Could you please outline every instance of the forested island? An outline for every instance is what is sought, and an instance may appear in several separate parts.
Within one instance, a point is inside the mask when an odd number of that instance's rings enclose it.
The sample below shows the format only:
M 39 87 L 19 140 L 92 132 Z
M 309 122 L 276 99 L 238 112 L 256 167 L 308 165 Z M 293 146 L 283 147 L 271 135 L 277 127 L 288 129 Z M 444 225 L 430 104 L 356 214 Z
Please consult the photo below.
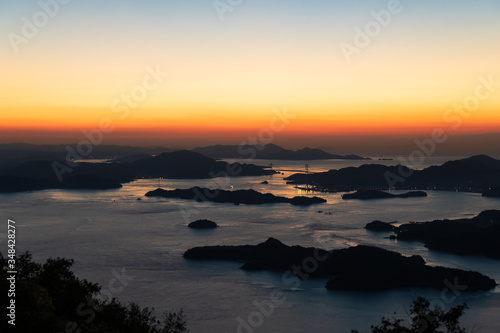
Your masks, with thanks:
M 325 199 L 318 197 L 313 197 L 297 196 L 292 198 L 288 198 L 280 196 L 276 196 L 270 193 L 261 193 L 252 189 L 248 190 L 236 190 L 232 191 L 217 189 L 213 189 L 197 187 L 194 187 L 189 189 L 184 189 L 166 190 L 159 188 L 153 191 L 147 192 L 144 196 L 151 197 L 176 198 L 201 202 L 231 203 L 237 205 L 242 204 L 257 205 L 264 204 L 287 203 L 297 206 L 309 206 L 307 205 L 326 203 Z
M 439 166 L 431 166 L 420 170 L 409 168 L 403 165 L 389 166 L 374 164 L 367 164 L 357 167 L 350 167 L 310 174 L 298 173 L 285 178 L 290 184 L 309 184 L 313 189 L 318 191 L 347 192 L 361 190 L 385 190 L 392 188 L 403 190 L 437 190 L 460 191 L 483 193 L 487 196 L 498 196 L 498 191 L 490 189 L 500 187 L 500 160 L 484 155 L 479 155 L 468 158 L 447 162 Z
M 331 290 L 381 290 L 414 287 L 443 288 L 445 280 L 452 281 L 456 279 L 462 284 L 467 286 L 467 291 L 489 290 L 496 287 L 496 281 L 480 273 L 451 268 L 427 266 L 422 257 L 418 256 L 407 257 L 398 253 L 375 247 L 361 245 L 344 249 L 326 251 L 318 248 L 307 248 L 300 246 L 288 246 L 273 238 L 257 245 L 223 246 L 210 246 L 191 248 L 184 253 L 184 258 L 192 260 L 225 260 L 243 263 L 241 270 L 266 270 L 284 273 L 284 278 L 291 286 L 301 282 L 290 277 L 295 276 L 301 279 L 320 277 L 329 279 L 325 287 Z

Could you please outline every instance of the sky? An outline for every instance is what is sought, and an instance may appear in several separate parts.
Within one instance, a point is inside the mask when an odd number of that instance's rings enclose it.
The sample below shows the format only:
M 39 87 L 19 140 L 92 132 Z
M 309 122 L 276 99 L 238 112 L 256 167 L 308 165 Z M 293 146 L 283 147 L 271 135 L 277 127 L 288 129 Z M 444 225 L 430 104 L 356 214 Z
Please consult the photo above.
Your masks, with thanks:
M 442 129 L 450 135 L 500 133 L 500 7 L 499 0 L 452 1 L 404 0 L 343 0 L 211 1 L 54 0 L 24 1 L 0 1 L 0 142 L 67 143 L 84 138 L 82 131 L 100 130 L 101 122 L 111 123 L 113 130 L 103 133 L 106 143 L 175 146 L 221 143 L 239 143 L 247 137 L 268 133 L 279 143 L 299 145 L 318 138 L 408 135 L 418 137 L 431 136 L 434 129 Z M 276 114 L 285 110 L 290 117 L 275 127 Z

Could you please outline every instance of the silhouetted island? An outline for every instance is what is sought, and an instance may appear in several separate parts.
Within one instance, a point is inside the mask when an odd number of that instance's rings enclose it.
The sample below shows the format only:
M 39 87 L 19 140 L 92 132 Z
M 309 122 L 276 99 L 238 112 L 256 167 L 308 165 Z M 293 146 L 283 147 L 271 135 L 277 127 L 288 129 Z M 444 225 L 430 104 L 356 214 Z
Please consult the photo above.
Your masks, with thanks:
M 246 270 L 267 270 L 279 272 L 284 272 L 288 275 L 294 274 L 303 280 L 312 277 L 326 277 L 330 278 L 326 285 L 326 289 L 339 290 L 381 290 L 408 287 L 428 287 L 442 289 L 446 287 L 445 281 L 452 283 L 457 280 L 461 285 L 467 286 L 467 291 L 489 290 L 496 287 L 496 282 L 492 279 L 477 272 L 448 268 L 427 266 L 423 258 L 419 256 L 406 257 L 398 253 L 371 246 L 358 246 L 345 249 L 327 251 L 317 248 L 297 246 L 288 246 L 273 238 L 269 238 L 266 242 L 256 245 L 228 246 L 212 246 L 198 247 L 187 250 L 184 254 L 185 259 L 204 260 L 225 260 L 245 263 L 240 268 Z
M 485 190 L 482 194 L 482 196 L 487 197 L 500 197 L 500 187 L 496 187 L 498 188 L 489 188 Z
M 393 225 L 392 224 L 397 222 L 393 222 L 389 223 L 377 220 L 374 221 L 369 223 L 365 226 L 365 229 L 373 231 L 392 231 L 396 229 L 397 228 Z
M 25 162 L 13 168 L 9 169 L 0 175 L 0 192 L 14 192 L 57 188 L 88 189 L 112 189 L 121 187 L 121 184 L 141 178 L 198 179 L 218 177 L 227 175 L 232 177 L 247 176 L 259 176 L 275 174 L 277 172 L 264 167 L 251 164 L 229 163 L 222 161 L 218 161 L 200 154 L 184 150 L 180 151 L 165 153 L 156 156 L 137 159 L 132 158 L 130 163 L 69 163 L 63 160 L 50 161 L 46 160 Z
M 191 222 L 188 226 L 189 228 L 198 229 L 213 229 L 218 227 L 218 226 L 215 222 L 205 219 L 200 219 L 202 220 L 198 220 Z
M 88 189 L 101 190 L 122 188 L 122 185 L 118 182 L 111 179 L 105 179 L 96 175 L 80 174 L 81 175 L 68 176 L 59 183 L 42 179 L 37 179 L 14 176 L 0 176 L 0 193 L 6 193 L 30 191 L 40 190 L 53 188 L 68 189 Z
M 339 155 L 331 154 L 320 149 L 304 148 L 296 151 L 283 148 L 274 144 L 269 144 L 265 145 L 217 145 L 205 147 L 199 147 L 192 150 L 193 151 L 214 158 L 236 158 L 259 159 L 284 160 L 317 160 L 332 159 L 355 160 L 370 160 L 370 158 L 366 158 L 356 155 Z
M 354 193 L 350 193 L 342 195 L 342 199 L 346 200 L 349 199 L 359 199 L 364 200 L 375 199 L 398 198 L 422 197 L 427 197 L 427 193 L 422 191 L 412 191 L 402 194 L 394 194 L 382 191 L 376 190 L 359 190 Z
M 500 259 L 500 210 L 487 210 L 472 218 L 468 218 L 452 220 L 436 220 L 429 222 L 412 223 L 404 224 L 395 229 L 396 236 L 397 240 L 418 241 L 423 242 L 429 249 L 451 252 L 463 255 L 484 255 L 496 259 Z
M 261 193 L 251 189 L 249 190 L 238 190 L 230 191 L 218 189 L 211 189 L 198 187 L 194 187 L 189 189 L 184 189 L 166 190 L 159 188 L 153 191 L 147 192 L 144 196 L 153 197 L 157 197 L 176 198 L 190 200 L 195 200 L 199 202 L 213 202 L 222 203 L 245 204 L 263 204 L 286 203 L 294 205 L 310 205 L 314 204 L 325 203 L 325 199 L 317 197 L 308 197 L 298 196 L 293 198 L 289 198 L 278 196 L 268 193 Z
M 366 164 L 359 167 L 349 167 L 325 172 L 305 174 L 300 172 L 287 178 L 289 184 L 313 184 L 316 190 L 337 192 L 341 191 L 348 192 L 363 189 L 375 189 L 384 190 L 391 187 L 404 190 L 415 189 L 422 189 L 464 191 L 481 193 L 490 188 L 500 187 L 500 161 L 485 155 L 479 155 L 463 159 L 447 162 L 439 166 L 433 166 L 420 170 L 411 169 L 403 165 L 389 166 L 374 164 Z

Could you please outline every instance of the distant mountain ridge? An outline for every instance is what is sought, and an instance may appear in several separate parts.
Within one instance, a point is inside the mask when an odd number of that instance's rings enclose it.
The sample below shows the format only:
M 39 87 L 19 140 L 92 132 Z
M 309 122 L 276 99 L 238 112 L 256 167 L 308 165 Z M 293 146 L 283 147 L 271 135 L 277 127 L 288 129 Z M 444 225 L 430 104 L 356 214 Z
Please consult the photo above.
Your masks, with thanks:
M 370 159 L 355 155 L 339 155 L 331 154 L 320 149 L 314 149 L 306 147 L 296 151 L 283 148 L 273 144 L 266 145 L 248 145 L 244 146 L 236 145 L 218 145 L 194 148 L 191 151 L 216 159 L 222 159 L 227 158 L 236 159 L 240 158 L 249 159 L 303 160 L 316 160 L 333 159 L 356 160 Z M 22 143 L 9 143 L 7 144 L 0 144 L 0 173 L 24 162 L 39 160 L 51 161 L 64 159 L 68 153 L 67 149 L 68 147 L 73 151 L 78 151 L 78 144 L 41 145 Z M 158 155 L 163 153 L 183 150 L 161 147 L 145 147 L 110 145 L 93 145 L 90 154 L 80 156 L 83 159 L 117 159 L 117 161 L 126 163 L 150 156 Z M 252 152 L 256 152 L 255 157 Z
M 268 144 L 266 145 L 217 145 L 205 147 L 199 147 L 192 150 L 192 151 L 214 158 L 222 159 L 223 158 L 267 159 L 282 160 L 317 160 L 332 159 L 355 160 L 367 160 L 371 159 L 355 155 L 339 155 L 331 154 L 320 149 L 315 149 L 306 147 L 296 151 L 283 148 L 274 144 Z
M 41 145 L 21 143 L 10 143 L 8 144 L 0 144 L 0 174 L 12 168 L 25 162 L 36 161 L 45 161 L 64 160 L 68 152 L 67 148 L 73 151 L 77 152 L 78 144 L 56 145 Z M 164 148 L 150 148 L 113 145 L 93 145 L 90 154 L 86 155 L 77 154 L 83 159 L 93 158 L 94 159 L 112 159 L 116 157 L 121 158 L 137 155 L 153 155 L 173 151 L 172 149 Z
M 103 159 L 107 156 L 139 154 L 147 154 L 152 155 L 161 153 L 174 151 L 174 149 L 163 147 L 143 147 L 119 145 L 107 145 L 102 144 L 98 145 L 93 145 L 91 154 Z M 0 151 L 34 152 L 57 153 L 66 153 L 66 147 L 70 147 L 74 150 L 76 150 L 78 144 L 41 145 L 22 143 L 6 143 L 4 144 L 0 144 Z M 86 155 L 81 157 L 87 157 Z

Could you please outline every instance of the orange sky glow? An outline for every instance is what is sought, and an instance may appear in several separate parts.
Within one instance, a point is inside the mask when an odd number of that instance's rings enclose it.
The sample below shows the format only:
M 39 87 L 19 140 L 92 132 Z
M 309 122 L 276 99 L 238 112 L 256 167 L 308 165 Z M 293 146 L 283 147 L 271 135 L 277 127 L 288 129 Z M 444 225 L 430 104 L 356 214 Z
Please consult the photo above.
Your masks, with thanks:
M 264 8 L 264 2 L 238 9 L 232 18 L 222 22 L 215 13 L 168 1 L 145 8 L 134 2 L 123 8 L 123 13 L 115 13 L 112 6 L 102 8 L 99 2 L 69 5 L 33 38 L 15 50 L 7 37 L 0 42 L 1 73 L 0 88 L 0 142 L 23 142 L 40 143 L 77 140 L 82 131 L 95 129 L 103 119 L 109 119 L 115 129 L 105 137 L 113 142 L 168 146 L 170 141 L 196 137 L 201 145 L 209 139 L 220 138 L 222 144 L 235 141 L 270 127 L 276 109 L 285 108 L 292 117 L 282 130 L 274 134 L 282 138 L 318 135 L 429 135 L 436 128 L 442 128 L 451 135 L 500 133 L 500 42 L 499 4 L 488 0 L 469 6 L 457 7 L 454 1 L 445 1 L 438 5 L 425 2 L 406 5 L 405 10 L 347 62 L 339 44 L 354 43 L 355 29 L 371 21 L 370 10 L 379 10 L 382 3 L 372 0 L 361 6 L 353 6 L 350 2 L 324 3 L 306 9 L 298 2 L 290 2 L 288 16 L 280 17 L 283 8 L 276 4 Z M 20 18 L 40 9 L 33 5 L 4 4 L 13 14 L 6 17 L 7 10 L 0 12 L 0 28 L 7 32 L 20 33 L 23 24 Z M 453 107 L 463 104 L 468 111 L 458 111 Z M 90 21 L 80 14 L 82 10 L 88 11 Z M 429 15 L 429 6 L 433 6 L 433 15 Z

